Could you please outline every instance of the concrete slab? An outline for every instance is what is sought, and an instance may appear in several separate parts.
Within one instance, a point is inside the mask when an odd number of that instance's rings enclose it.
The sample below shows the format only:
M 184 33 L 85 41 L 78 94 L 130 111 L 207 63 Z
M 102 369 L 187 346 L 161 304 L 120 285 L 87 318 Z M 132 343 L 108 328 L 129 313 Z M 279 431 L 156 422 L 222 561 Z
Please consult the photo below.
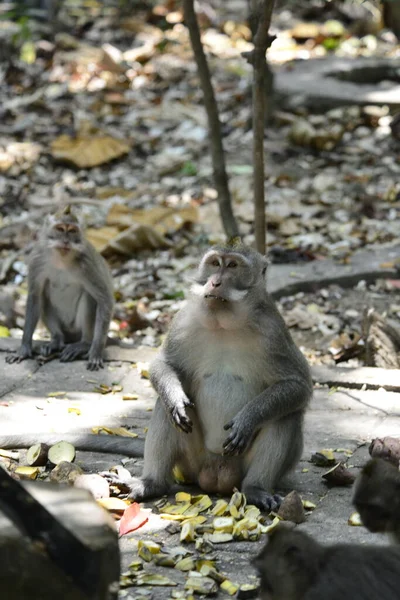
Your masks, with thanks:
M 1 339 L 0 344 L 0 374 L 2 397 L 0 407 L 0 433 L 6 431 L 58 431 L 72 426 L 86 431 L 96 425 L 114 426 L 121 425 L 127 426 L 144 438 L 156 397 L 147 380 L 141 377 L 134 365 L 137 361 L 148 362 L 155 354 L 155 350 L 144 348 L 123 350 L 113 347 L 108 349 L 106 368 L 102 371 L 94 373 L 87 371 L 84 362 L 80 361 L 70 364 L 62 364 L 56 360 L 37 368 L 33 360 L 13 366 L 5 363 L 6 350 L 16 347 L 15 341 Z M 335 454 L 339 460 L 347 460 L 347 464 L 356 472 L 368 457 L 368 444 L 374 437 L 388 435 L 400 436 L 400 393 L 382 390 L 340 389 L 318 385 L 305 420 L 305 445 L 302 459 L 295 471 L 282 485 L 283 493 L 296 488 L 304 498 L 315 502 L 316 508 L 301 527 L 323 542 L 353 542 L 383 544 L 389 543 L 385 537 L 370 534 L 362 527 L 350 527 L 347 520 L 353 511 L 351 504 L 351 488 L 328 488 L 321 476 L 326 470 L 310 462 L 312 452 L 326 448 L 341 450 Z M 234 581 L 240 583 L 253 583 L 255 574 L 249 562 L 265 542 L 262 538 L 259 542 L 240 542 L 218 545 L 215 551 L 220 569 Z M 168 523 L 153 515 L 148 525 L 137 532 L 119 539 L 124 570 L 136 556 L 137 539 L 151 539 L 168 547 L 180 545 L 178 534 L 172 535 L 165 530 Z M 122 456 L 78 452 L 77 461 L 86 470 L 100 471 L 120 462 Z M 150 563 L 145 565 L 145 570 L 165 575 L 177 582 L 181 590 L 186 576 L 179 571 L 156 567 Z M 121 385 L 123 391 L 102 395 L 92 390 L 99 383 Z M 128 461 L 127 466 L 135 476 L 142 472 L 142 459 Z M 167 588 L 152 588 L 151 597 L 155 600 L 166 598 Z M 122 395 L 129 392 L 138 394 L 138 400 L 124 401 Z M 48 394 L 55 391 L 66 391 L 65 397 L 48 398 Z M 70 407 L 79 407 L 81 415 L 67 411 Z M 137 589 L 131 589 L 130 598 L 138 597 Z M 353 452 L 349 459 L 343 452 L 345 448 Z M 154 503 L 146 503 L 147 507 L 154 507 Z
M 355 285 L 361 280 L 372 282 L 379 278 L 398 278 L 400 271 L 399 263 L 394 262 L 400 257 L 400 244 L 386 247 L 379 246 L 357 251 L 351 255 L 350 264 L 343 265 L 331 259 L 318 260 L 302 264 L 272 264 L 268 269 L 267 288 L 273 297 L 278 298 L 300 292 L 312 292 L 334 283 L 343 287 L 349 287 Z
M 338 106 L 349 105 L 382 104 L 396 107 L 400 105 L 400 86 L 395 77 L 390 75 L 395 73 L 400 64 L 398 60 L 372 57 L 351 58 L 327 57 L 314 60 L 294 61 L 281 68 L 276 70 L 274 82 L 276 93 L 282 96 L 296 96 L 296 102 L 318 110 L 324 110 Z M 378 84 L 382 79 L 391 80 L 386 86 Z

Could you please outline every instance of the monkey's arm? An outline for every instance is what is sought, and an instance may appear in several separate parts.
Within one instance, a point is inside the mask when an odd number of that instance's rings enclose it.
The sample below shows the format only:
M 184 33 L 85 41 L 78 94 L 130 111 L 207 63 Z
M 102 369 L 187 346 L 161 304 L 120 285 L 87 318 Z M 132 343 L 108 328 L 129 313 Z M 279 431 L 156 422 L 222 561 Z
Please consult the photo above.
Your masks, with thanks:
M 232 420 L 223 427 L 230 432 L 224 443 L 224 455 L 238 455 L 243 453 L 250 443 L 255 435 L 266 422 L 282 418 L 292 413 L 304 410 L 312 395 L 313 386 L 307 363 L 293 343 L 288 344 L 286 339 L 282 339 L 280 346 L 274 344 L 275 352 L 268 351 L 268 379 L 270 383 L 263 392 L 246 404 Z M 282 348 L 279 352 L 276 348 Z
M 10 364 L 24 360 L 33 356 L 32 343 L 32 337 L 39 319 L 40 313 L 41 297 L 40 299 L 41 293 L 39 281 L 39 261 L 36 257 L 32 262 L 29 269 L 28 282 L 28 294 L 23 335 L 21 345 L 17 352 L 6 357 L 6 362 Z
M 87 368 L 90 370 L 96 370 L 103 367 L 103 361 L 102 356 L 106 343 L 108 330 L 112 316 L 114 300 L 113 295 L 112 280 L 105 264 L 103 264 L 103 258 L 88 244 L 88 253 L 83 259 L 82 268 L 85 287 L 96 303 L 96 312 L 94 333 L 88 356 L 88 363 Z
M 162 350 L 153 362 L 150 368 L 150 380 L 155 390 L 158 394 L 173 423 L 180 429 L 186 433 L 191 433 L 193 424 L 186 412 L 186 408 L 193 406 L 183 389 L 181 382 L 176 371 L 167 361 L 165 350 Z M 168 339 L 166 343 L 166 348 L 168 348 Z
M 136 438 L 107 435 L 100 435 L 81 433 L 65 433 L 26 433 L 5 435 L 0 433 L 0 448 L 6 449 L 23 448 L 27 448 L 38 443 L 42 443 L 50 446 L 61 441 L 66 441 L 74 445 L 77 450 L 120 454 L 132 457 L 143 457 L 144 447 L 144 441 Z

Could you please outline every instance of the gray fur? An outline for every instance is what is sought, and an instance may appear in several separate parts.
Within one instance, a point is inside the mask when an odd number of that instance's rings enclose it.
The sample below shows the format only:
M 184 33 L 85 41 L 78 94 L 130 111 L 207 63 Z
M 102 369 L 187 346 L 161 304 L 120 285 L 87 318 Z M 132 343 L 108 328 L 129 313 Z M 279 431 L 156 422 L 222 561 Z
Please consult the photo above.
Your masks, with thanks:
M 22 345 L 15 355 L 8 356 L 6 360 L 10 363 L 32 357 L 32 337 L 38 321 L 40 317 L 51 333 L 51 342 L 42 347 L 42 354 L 47 355 L 60 352 L 60 361 L 68 361 L 83 357 L 88 357 L 88 369 L 93 370 L 103 367 L 102 356 L 105 346 L 113 309 L 113 288 L 111 276 L 105 260 L 83 236 L 75 216 L 69 213 L 51 217 L 41 231 L 38 241 L 31 255 L 28 276 L 28 296 Z
M 131 457 L 142 457 L 144 445 L 143 440 L 136 438 L 135 439 L 127 437 L 87 433 L 85 432 L 67 432 L 52 433 L 44 432 L 32 433 L 0 434 L 0 447 L 4 449 L 27 448 L 36 444 L 41 443 L 50 446 L 61 441 L 65 441 L 71 443 L 77 450 L 95 452 L 119 454 Z
M 302 424 L 304 411 L 312 394 L 312 383 L 307 362 L 295 345 L 265 286 L 266 259 L 251 249 L 213 248 L 204 256 L 186 305 L 174 319 L 163 348 L 151 367 L 151 381 L 159 396 L 146 440 L 143 479 L 132 481 L 132 496 L 138 499 L 167 493 L 172 480 L 172 468 L 177 462 L 191 480 L 197 481 L 205 465 L 215 464 L 217 468 L 232 467 L 234 461 L 242 475 L 241 489 L 247 494 L 249 503 L 255 503 L 267 510 L 271 508 L 271 493 L 281 477 L 294 467 L 301 455 L 303 444 Z

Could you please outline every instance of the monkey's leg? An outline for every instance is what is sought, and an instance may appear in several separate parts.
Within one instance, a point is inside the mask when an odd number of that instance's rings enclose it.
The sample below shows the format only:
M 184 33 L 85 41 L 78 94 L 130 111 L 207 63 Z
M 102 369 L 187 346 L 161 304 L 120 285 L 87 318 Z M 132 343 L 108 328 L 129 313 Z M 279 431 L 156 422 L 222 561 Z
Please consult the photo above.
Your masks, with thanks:
M 40 354 L 45 357 L 47 357 L 61 350 L 64 346 L 64 335 L 62 329 L 62 324 L 57 312 L 45 295 L 43 295 L 42 304 L 42 319 L 51 334 L 51 341 L 47 343 L 42 344 L 40 348 Z
M 93 334 L 94 321 L 96 312 L 96 303 L 85 293 L 83 293 L 78 304 L 75 325 L 76 330 L 80 332 L 80 337 L 79 341 L 69 340 L 73 343 L 67 343 L 61 353 L 60 358 L 60 362 L 70 362 L 82 358 L 86 359 L 88 356 Z
M 173 467 L 182 461 L 190 470 L 193 475 L 197 476 L 200 468 L 202 437 L 198 426 L 194 432 L 187 434 L 174 427 L 169 420 L 162 402 L 158 398 L 152 416 L 145 444 L 143 473 L 141 478 L 133 478 L 128 483 L 131 490 L 129 496 L 138 501 L 160 496 L 168 493 L 173 482 Z
M 255 504 L 263 510 L 269 511 L 277 509 L 281 498 L 272 494 L 273 489 L 283 476 L 293 469 L 299 460 L 303 449 L 303 435 L 302 431 L 303 417 L 302 413 L 293 413 L 285 417 L 270 423 L 260 431 L 250 449 L 244 458 L 246 473 L 242 483 L 241 490 L 245 495 L 249 504 Z
M 103 360 L 103 354 L 106 343 L 108 331 L 112 314 L 112 304 L 109 303 L 106 296 L 99 298 L 96 303 L 88 294 L 84 299 L 84 305 L 88 316 L 83 325 L 83 332 L 82 341 L 91 341 L 88 357 L 87 369 L 93 371 L 104 367 Z
M 6 362 L 10 364 L 21 361 L 28 358 L 32 358 L 33 354 L 32 345 L 32 337 L 38 321 L 40 313 L 40 298 L 38 290 L 36 290 L 34 284 L 30 281 L 30 286 L 27 303 L 23 336 L 21 345 L 15 354 L 10 355 L 6 357 Z

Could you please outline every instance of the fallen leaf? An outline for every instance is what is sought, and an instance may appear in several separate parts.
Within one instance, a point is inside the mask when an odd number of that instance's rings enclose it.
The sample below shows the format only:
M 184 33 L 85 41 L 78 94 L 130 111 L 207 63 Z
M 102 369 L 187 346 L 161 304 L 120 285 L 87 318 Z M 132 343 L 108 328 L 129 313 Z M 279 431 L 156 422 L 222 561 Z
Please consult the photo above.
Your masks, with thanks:
M 359 513 L 356 512 L 351 514 L 348 520 L 348 525 L 355 526 L 362 526 L 362 523 L 361 518 Z
M 134 438 L 138 437 L 138 434 L 132 432 L 123 427 L 118 427 L 112 428 L 104 426 L 99 426 L 97 427 L 93 427 L 92 429 L 93 433 L 98 434 L 102 432 L 103 432 L 110 435 L 116 435 L 124 437 L 130 437 Z
M 123 141 L 108 135 L 100 133 L 96 135 L 86 135 L 78 134 L 76 138 L 64 134 L 55 139 L 51 145 L 51 151 L 53 158 L 63 161 L 71 163 L 79 168 L 89 168 L 105 164 L 130 152 L 130 145 Z
M 124 229 L 129 227 L 133 224 L 148 225 L 154 228 L 156 232 L 162 235 L 179 230 L 188 222 L 197 222 L 198 218 L 197 209 L 192 206 L 182 208 L 168 207 L 162 206 L 149 209 L 132 209 L 125 205 L 121 204 L 114 204 L 109 211 L 107 218 L 107 225 L 114 226 Z
M 136 394 L 128 393 L 122 396 L 122 400 L 124 401 L 135 400 L 136 400 L 140 397 Z
M 148 513 L 147 513 L 141 509 L 138 503 L 134 502 L 126 509 L 120 521 L 119 528 L 119 535 L 122 536 L 139 528 L 145 524 L 148 520 Z
M 36 479 L 37 475 L 38 475 L 39 471 L 38 467 L 22 466 L 15 469 L 15 473 L 19 475 L 22 479 Z
M 10 337 L 10 332 L 8 328 L 4 326 L 0 326 L 0 338 L 9 337 Z
M 129 505 L 127 501 L 114 497 L 104 497 L 96 500 L 102 507 L 111 512 L 115 512 L 122 513 L 126 510 Z

